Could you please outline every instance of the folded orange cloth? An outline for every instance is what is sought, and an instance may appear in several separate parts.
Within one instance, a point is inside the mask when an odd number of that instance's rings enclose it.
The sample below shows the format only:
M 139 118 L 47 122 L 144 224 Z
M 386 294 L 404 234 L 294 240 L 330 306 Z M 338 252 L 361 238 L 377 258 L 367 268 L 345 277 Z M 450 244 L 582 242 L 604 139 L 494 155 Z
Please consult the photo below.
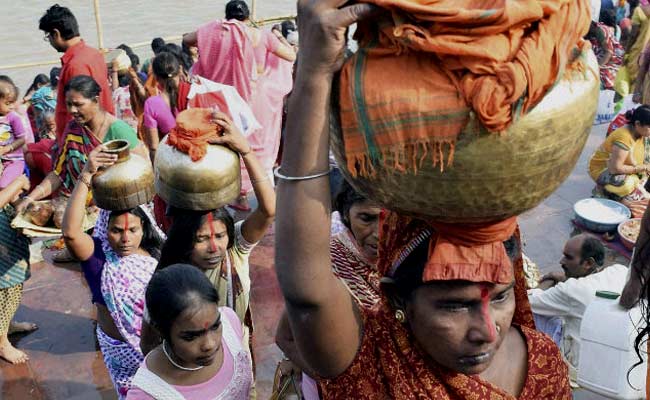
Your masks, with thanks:
M 168 144 L 174 147 L 178 150 L 189 155 L 193 161 L 197 161 L 203 158 L 207 151 L 207 147 L 209 140 L 219 137 L 224 130 L 221 126 L 213 122 L 212 110 L 203 108 L 192 108 L 181 112 L 177 117 L 176 122 L 176 127 L 171 130 L 168 136 Z
M 363 0 L 391 10 L 388 16 L 360 24 L 357 33 L 360 49 L 345 65 L 342 71 L 339 102 L 348 169 L 351 174 L 372 175 L 373 165 L 384 161 L 400 171 L 414 170 L 428 156 L 441 167 L 452 162 L 455 143 L 472 110 L 486 129 L 491 132 L 504 132 L 519 114 L 524 114 L 538 103 L 561 76 L 564 69 L 575 55 L 574 50 L 581 45 L 590 23 L 590 6 L 588 0 Z

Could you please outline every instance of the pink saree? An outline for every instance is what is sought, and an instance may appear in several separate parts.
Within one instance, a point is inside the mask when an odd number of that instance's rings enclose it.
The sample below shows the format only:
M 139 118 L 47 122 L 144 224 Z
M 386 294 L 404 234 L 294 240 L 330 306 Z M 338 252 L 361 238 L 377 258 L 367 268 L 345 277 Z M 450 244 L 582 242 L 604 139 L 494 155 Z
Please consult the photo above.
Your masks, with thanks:
M 247 27 L 242 23 L 236 20 L 219 20 L 202 25 L 197 31 L 198 46 L 200 57 L 198 62 L 192 67 L 192 73 L 203 77 L 215 82 L 233 86 L 237 89 L 242 98 L 250 103 L 253 87 L 252 81 L 256 80 L 256 64 L 253 45 L 247 34 Z

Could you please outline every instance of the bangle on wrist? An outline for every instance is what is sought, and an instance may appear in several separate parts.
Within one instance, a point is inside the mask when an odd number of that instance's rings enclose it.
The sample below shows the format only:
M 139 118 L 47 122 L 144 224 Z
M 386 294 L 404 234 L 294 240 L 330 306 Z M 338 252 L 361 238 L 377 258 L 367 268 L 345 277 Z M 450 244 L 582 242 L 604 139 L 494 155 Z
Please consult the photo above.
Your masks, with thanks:
M 91 184 L 90 180 L 86 178 L 84 174 L 82 173 L 79 177 L 79 181 L 83 183 L 88 189 L 91 189 Z
M 251 180 L 251 184 L 255 185 L 256 184 L 270 180 L 268 176 L 260 179 Z

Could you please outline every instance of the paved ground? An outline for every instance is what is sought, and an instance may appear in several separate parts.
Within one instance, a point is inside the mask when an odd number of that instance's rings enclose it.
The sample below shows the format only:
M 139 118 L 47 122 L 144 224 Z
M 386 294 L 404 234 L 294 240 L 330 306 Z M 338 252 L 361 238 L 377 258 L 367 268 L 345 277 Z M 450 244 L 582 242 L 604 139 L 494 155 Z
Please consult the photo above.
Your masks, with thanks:
M 30 360 L 27 364 L 16 367 L 0 360 L 0 399 L 114 399 L 113 389 L 94 339 L 94 313 L 87 287 L 76 264 L 57 265 L 44 261 L 33 265 L 33 276 L 26 285 L 24 300 L 17 314 L 18 319 L 36 322 L 41 328 L 35 333 L 15 339 L 17 346 L 29 354 Z M 523 215 L 520 220 L 526 244 L 524 251 L 546 272 L 559 267 L 562 246 L 573 230 L 571 223 L 573 202 L 590 196 L 592 183 L 586 173 L 587 158 L 604 137 L 604 126 L 594 128 L 577 166 L 565 183 L 541 205 Z M 273 234 L 269 233 L 252 255 L 251 261 L 253 286 L 252 293 L 252 307 L 254 311 L 255 337 L 254 349 L 257 363 L 257 386 L 262 400 L 267 398 L 280 352 L 273 343 L 274 330 L 283 305 L 273 270 Z M 581 394 L 579 398 L 593 400 L 596 396 Z

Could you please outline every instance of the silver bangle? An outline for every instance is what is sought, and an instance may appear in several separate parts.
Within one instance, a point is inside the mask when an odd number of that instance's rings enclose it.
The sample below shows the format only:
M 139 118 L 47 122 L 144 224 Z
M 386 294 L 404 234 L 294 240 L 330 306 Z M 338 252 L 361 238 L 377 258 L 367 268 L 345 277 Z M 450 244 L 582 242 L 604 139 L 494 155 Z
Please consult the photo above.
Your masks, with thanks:
M 329 175 L 331 171 L 331 168 L 324 172 L 319 173 L 311 175 L 303 176 L 286 176 L 280 173 L 280 167 L 276 167 L 274 170 L 274 177 L 288 181 L 297 181 L 308 180 L 323 177 Z

